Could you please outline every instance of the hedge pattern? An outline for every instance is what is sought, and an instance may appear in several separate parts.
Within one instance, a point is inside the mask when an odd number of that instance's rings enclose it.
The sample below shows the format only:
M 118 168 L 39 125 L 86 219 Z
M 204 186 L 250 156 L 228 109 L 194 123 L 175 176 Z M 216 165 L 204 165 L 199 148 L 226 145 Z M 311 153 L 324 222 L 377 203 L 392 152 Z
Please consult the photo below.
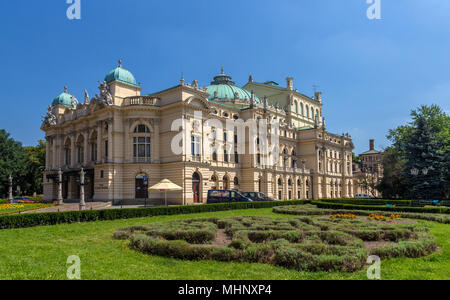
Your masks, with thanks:
M 284 214 L 304 216 L 316 216 L 329 215 L 334 213 L 347 214 L 352 214 L 360 216 L 368 216 L 372 214 L 377 214 L 389 217 L 393 212 L 384 212 L 377 210 L 357 210 L 347 209 L 349 210 L 341 209 L 330 209 L 318 208 L 314 205 L 305 205 L 297 206 L 293 206 L 289 206 L 277 207 L 273 208 L 273 212 L 279 214 Z M 402 218 L 415 219 L 430 221 L 446 224 L 450 224 L 450 215 L 439 214 L 421 213 L 402 212 Z
M 395 212 L 402 212 L 425 213 L 450 214 L 450 208 L 446 207 L 417 207 L 399 206 L 393 207 L 370 205 L 347 204 L 345 203 L 334 203 L 328 200 L 322 200 L 318 201 L 313 201 L 311 202 L 319 208 L 330 209 L 367 210 L 373 210 Z M 367 200 L 361 200 L 362 202 Z
M 245 209 L 270 208 L 275 206 L 296 205 L 302 205 L 311 202 L 306 200 L 300 200 L 296 201 L 283 201 L 261 202 L 239 203 L 230 203 L 202 205 L 159 207 L 144 208 L 122 209 L 93 210 L 83 211 L 75 211 L 51 213 L 45 213 L 27 214 L 0 216 L 0 229 L 4 229 L 19 228 L 80 222 L 87 222 L 147 217 L 166 215 L 190 214 L 197 213 L 221 211 Z

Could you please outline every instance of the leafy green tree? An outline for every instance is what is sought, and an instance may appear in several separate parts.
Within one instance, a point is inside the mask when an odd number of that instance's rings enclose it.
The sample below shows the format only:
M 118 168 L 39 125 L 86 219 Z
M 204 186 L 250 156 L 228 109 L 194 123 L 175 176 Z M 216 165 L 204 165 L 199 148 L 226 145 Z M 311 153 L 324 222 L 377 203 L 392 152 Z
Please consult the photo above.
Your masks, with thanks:
M 43 140 L 39 140 L 37 146 L 33 146 L 23 147 L 28 156 L 29 163 L 29 167 L 27 177 L 27 183 L 26 190 L 30 195 L 33 193 L 42 194 L 43 190 L 43 178 L 42 174 L 45 168 L 46 144 Z
M 4 198 L 8 192 L 8 179 L 11 174 L 14 178 L 13 185 L 13 190 L 16 190 L 19 185 L 21 187 L 26 186 L 26 177 L 28 170 L 28 158 L 26 153 L 23 148 L 21 143 L 16 141 L 9 136 L 11 135 L 4 130 L 0 130 L 0 193 Z
M 384 198 L 399 198 L 403 197 L 406 189 L 404 184 L 402 184 L 403 178 L 402 174 L 404 162 L 397 148 L 393 147 L 388 147 L 385 151 L 382 158 L 383 170 L 383 177 L 380 183 L 377 188 L 382 194 Z

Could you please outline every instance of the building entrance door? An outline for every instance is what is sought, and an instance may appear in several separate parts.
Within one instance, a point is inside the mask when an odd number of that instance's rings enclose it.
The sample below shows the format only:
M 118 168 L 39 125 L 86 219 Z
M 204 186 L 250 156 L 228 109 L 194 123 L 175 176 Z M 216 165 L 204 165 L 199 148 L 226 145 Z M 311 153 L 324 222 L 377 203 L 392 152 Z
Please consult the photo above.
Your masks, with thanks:
M 148 177 L 145 175 L 141 174 L 141 175 L 136 176 L 135 185 L 135 198 L 138 199 L 144 199 L 148 198 Z
M 201 203 L 200 194 L 200 177 L 198 173 L 194 173 L 193 176 L 192 181 L 193 199 L 194 203 Z

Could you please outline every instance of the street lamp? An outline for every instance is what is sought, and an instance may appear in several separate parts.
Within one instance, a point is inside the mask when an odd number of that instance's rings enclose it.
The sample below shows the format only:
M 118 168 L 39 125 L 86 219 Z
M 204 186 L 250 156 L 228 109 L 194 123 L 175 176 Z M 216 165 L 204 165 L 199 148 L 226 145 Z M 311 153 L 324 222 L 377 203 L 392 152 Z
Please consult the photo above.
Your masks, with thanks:
M 62 205 L 63 203 L 62 186 L 63 180 L 62 175 L 63 177 L 63 173 L 61 169 L 61 167 L 58 171 L 58 195 L 57 199 L 58 205 Z
M 85 210 L 86 206 L 85 199 L 85 193 L 84 189 L 85 181 L 85 173 L 83 168 L 82 167 L 80 174 L 80 198 L 79 209 L 81 210 Z

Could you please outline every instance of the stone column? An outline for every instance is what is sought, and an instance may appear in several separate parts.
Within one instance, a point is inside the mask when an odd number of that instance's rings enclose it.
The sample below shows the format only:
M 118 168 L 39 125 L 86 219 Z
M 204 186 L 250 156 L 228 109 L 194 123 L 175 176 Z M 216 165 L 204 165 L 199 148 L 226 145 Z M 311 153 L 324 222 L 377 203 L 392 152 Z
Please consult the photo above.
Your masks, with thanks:
M 63 180 L 62 176 L 63 174 L 61 169 L 59 169 L 58 172 L 58 195 L 57 197 L 58 205 L 62 205 L 63 203 L 62 186 Z
M 88 163 L 89 159 L 89 132 L 87 129 L 84 134 L 84 146 L 83 144 L 84 150 L 84 155 L 83 159 L 85 166 Z
M 70 166 L 73 166 L 77 164 L 77 153 L 75 145 L 76 141 L 75 142 L 76 136 L 77 135 L 73 134 L 70 136 L 71 140 L 71 146 L 70 144 L 71 150 L 71 162 Z
M 160 163 L 160 121 L 159 119 L 155 119 L 154 122 L 154 129 L 153 140 L 150 142 L 155 146 L 152 154 L 153 160 L 156 163 Z
M 52 168 L 55 168 L 59 166 L 59 164 L 57 162 L 57 155 L 58 157 L 57 150 L 57 144 L 58 140 L 57 137 L 55 137 L 53 138 L 52 153 L 53 157 L 51 158 L 52 160 Z
M 45 167 L 47 170 L 50 169 L 51 165 L 50 158 L 50 140 L 52 140 L 48 137 L 46 137 L 46 146 L 45 163 Z
M 102 159 L 102 122 L 99 121 L 97 125 L 98 125 L 97 134 L 97 162 L 101 161 Z
M 82 167 L 80 174 L 80 198 L 79 209 L 81 210 L 85 210 L 86 206 L 85 199 L 85 193 L 84 189 L 85 181 L 85 173 L 83 168 Z
M 13 179 L 11 175 L 9 177 L 9 187 L 8 202 L 10 205 L 13 201 L 13 191 L 12 193 Z
M 108 121 L 108 149 L 107 158 L 108 162 L 112 162 L 113 160 L 113 121 L 111 120 L 112 121 Z

